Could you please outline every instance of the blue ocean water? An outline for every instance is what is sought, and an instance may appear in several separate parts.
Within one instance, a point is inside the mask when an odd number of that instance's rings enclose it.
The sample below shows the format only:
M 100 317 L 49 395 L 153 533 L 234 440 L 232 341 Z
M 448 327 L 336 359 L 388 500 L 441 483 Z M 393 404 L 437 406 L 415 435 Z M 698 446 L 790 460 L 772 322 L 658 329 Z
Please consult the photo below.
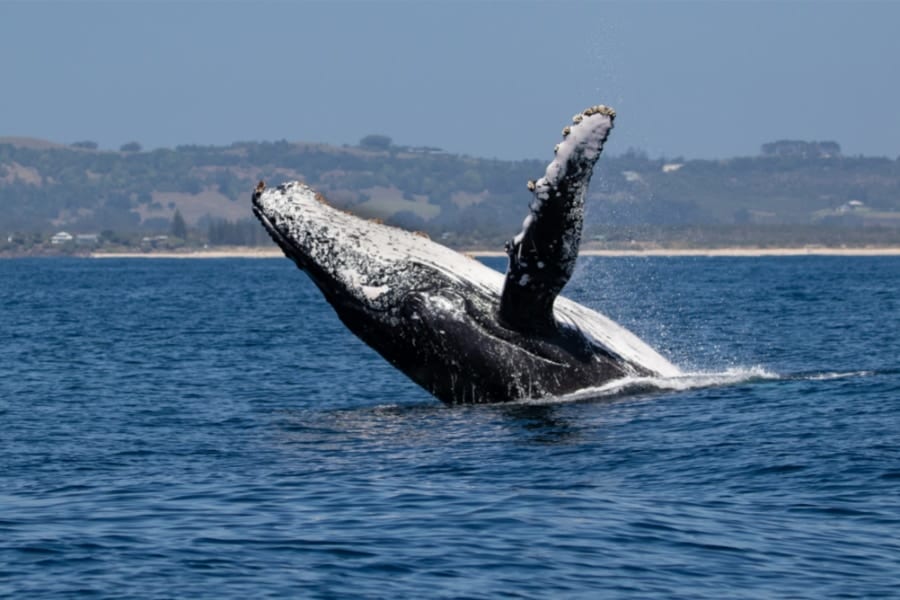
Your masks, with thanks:
M 129 260 L 29 259 L 0 261 L 0 596 L 20 598 L 118 597 L 613 598 L 877 598 L 900 594 L 900 258 L 798 257 L 790 258 L 583 258 L 566 293 L 627 325 L 691 374 L 677 380 L 630 385 L 573 400 L 500 406 L 445 407 L 406 379 L 345 330 L 310 282 L 286 260 Z

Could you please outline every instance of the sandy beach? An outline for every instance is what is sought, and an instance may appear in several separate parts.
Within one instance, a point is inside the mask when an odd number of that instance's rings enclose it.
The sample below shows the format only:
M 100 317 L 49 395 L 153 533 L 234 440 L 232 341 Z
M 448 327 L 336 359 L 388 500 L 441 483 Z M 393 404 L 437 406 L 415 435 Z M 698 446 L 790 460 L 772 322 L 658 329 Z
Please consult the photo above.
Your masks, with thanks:
M 746 248 L 748 247 L 679 249 L 665 248 L 612 249 L 581 249 L 580 256 L 633 257 L 647 257 L 651 256 L 670 257 L 694 256 L 701 257 L 822 256 L 900 256 L 900 247 L 853 247 L 839 248 L 811 246 L 795 248 Z M 268 258 L 284 258 L 282 251 L 276 248 L 258 248 L 229 247 L 191 251 L 163 252 L 100 252 L 91 254 L 90 258 L 131 258 L 206 259 L 239 258 L 257 259 Z M 477 257 L 500 257 L 505 255 L 503 251 L 483 250 L 463 250 L 465 254 Z
M 206 259 L 239 258 L 257 259 L 264 258 L 281 258 L 285 256 L 279 248 L 272 248 L 228 247 L 213 249 L 199 249 L 195 251 L 174 251 L 130 252 L 97 252 L 89 254 L 89 258 L 106 259 L 110 258 L 183 259 Z

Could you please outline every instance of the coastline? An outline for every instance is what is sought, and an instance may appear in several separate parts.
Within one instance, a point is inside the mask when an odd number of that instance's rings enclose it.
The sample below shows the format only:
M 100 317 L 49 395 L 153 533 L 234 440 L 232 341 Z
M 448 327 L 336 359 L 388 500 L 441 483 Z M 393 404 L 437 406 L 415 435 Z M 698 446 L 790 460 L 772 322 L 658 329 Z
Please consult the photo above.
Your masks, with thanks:
M 126 258 L 156 259 L 162 258 L 179 259 L 205 259 L 238 258 L 258 259 L 265 258 L 284 258 L 283 252 L 277 248 L 228 247 L 219 249 L 199 249 L 195 251 L 181 251 L 125 252 L 92 252 L 87 257 L 93 259 Z
M 900 256 L 900 246 L 880 247 L 845 247 L 839 248 L 811 246 L 807 247 L 781 247 L 777 248 L 751 247 L 701 248 L 657 248 L 609 249 L 583 248 L 578 255 L 582 256 L 617 257 L 776 257 L 799 256 Z M 126 258 L 159 259 L 211 259 L 234 258 L 259 259 L 284 258 L 282 251 L 276 248 L 244 248 L 233 247 L 211 250 L 184 251 L 172 252 L 128 252 L 92 253 L 87 256 L 93 259 Z M 505 257 L 506 253 L 502 251 L 484 250 L 462 250 L 461 253 L 475 257 Z

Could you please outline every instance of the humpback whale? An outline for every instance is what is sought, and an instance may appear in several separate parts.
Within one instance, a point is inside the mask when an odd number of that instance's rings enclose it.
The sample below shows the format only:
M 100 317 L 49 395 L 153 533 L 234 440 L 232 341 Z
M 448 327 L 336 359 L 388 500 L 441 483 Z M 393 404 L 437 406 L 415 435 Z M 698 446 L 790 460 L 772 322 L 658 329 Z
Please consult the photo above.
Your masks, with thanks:
M 253 212 L 285 254 L 306 272 L 346 326 L 385 359 L 444 403 L 494 403 L 563 395 L 629 376 L 675 376 L 679 370 L 635 335 L 603 315 L 559 295 L 574 270 L 580 242 L 586 193 L 592 172 L 616 117 L 612 109 L 600 104 L 575 115 L 542 178 L 527 183 L 533 197 L 520 232 L 507 244 L 508 266 L 505 276 L 473 259 L 415 233 L 363 219 L 331 207 L 323 197 L 304 183 L 292 182 L 268 189 L 261 181 L 252 197 Z

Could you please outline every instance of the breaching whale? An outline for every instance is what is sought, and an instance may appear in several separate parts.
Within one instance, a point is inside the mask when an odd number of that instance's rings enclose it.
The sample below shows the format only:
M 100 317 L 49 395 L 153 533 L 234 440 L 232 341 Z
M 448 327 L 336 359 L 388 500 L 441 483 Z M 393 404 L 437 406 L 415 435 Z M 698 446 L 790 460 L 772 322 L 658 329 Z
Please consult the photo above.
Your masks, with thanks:
M 508 267 L 505 276 L 475 260 L 414 233 L 359 218 L 329 206 L 323 197 L 306 185 L 296 181 L 267 189 L 261 181 L 253 196 L 253 211 L 276 243 L 310 277 L 343 322 L 354 333 L 398 369 L 447 404 L 503 402 L 566 394 L 629 376 L 673 376 L 680 373 L 677 368 L 633 334 L 601 314 L 558 295 L 574 270 L 580 242 L 585 198 L 592 171 L 614 122 L 615 111 L 601 104 L 575 115 L 542 178 L 527 183 L 534 196 L 520 233 L 507 243 Z

